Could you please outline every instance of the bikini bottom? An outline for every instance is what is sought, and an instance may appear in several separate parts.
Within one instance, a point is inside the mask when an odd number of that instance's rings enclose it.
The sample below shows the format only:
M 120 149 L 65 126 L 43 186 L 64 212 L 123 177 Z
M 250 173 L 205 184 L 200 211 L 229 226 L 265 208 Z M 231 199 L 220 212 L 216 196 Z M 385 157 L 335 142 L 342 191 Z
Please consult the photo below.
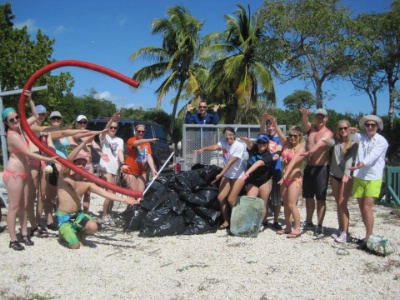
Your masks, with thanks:
M 293 182 L 297 182 L 298 185 L 301 185 L 302 183 L 302 177 L 297 177 L 299 178 L 290 178 L 284 179 L 283 184 L 287 187 L 289 187 Z
M 3 173 L 3 178 L 4 182 L 7 182 L 11 175 L 15 180 L 19 175 L 21 177 L 23 181 L 25 181 L 28 175 L 26 172 L 15 172 L 4 170 Z

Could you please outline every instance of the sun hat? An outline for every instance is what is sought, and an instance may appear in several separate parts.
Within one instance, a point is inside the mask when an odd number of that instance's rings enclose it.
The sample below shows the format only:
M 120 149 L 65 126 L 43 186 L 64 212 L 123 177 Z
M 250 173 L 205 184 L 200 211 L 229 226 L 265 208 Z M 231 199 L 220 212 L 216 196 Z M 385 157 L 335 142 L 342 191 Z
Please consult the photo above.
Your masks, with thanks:
M 55 111 L 51 112 L 51 113 L 49 117 L 50 119 L 54 117 L 58 117 L 62 118 L 62 116 L 60 112 L 58 111 Z
M 381 118 L 375 115 L 364 115 L 359 121 L 359 127 L 364 130 L 365 130 L 365 124 L 367 121 L 371 121 L 375 122 L 378 126 L 380 130 L 383 130 L 383 122 Z
M 257 136 L 257 143 L 258 141 L 262 141 L 268 143 L 269 143 L 269 138 L 265 135 L 261 134 Z
M 328 114 L 326 110 L 327 109 L 322 108 L 318 108 L 315 112 L 315 115 L 320 114 L 325 115 L 323 116 L 328 116 Z
M 37 105 L 36 108 L 37 113 L 47 113 L 46 107 L 45 107 L 42 105 Z
M 15 109 L 12 107 L 8 107 L 4 109 L 2 113 L 2 117 L 3 121 L 6 119 L 9 114 L 13 112 L 16 113 Z
M 86 116 L 84 115 L 80 115 L 76 118 L 76 122 L 78 122 L 84 119 L 87 120 L 88 120 Z

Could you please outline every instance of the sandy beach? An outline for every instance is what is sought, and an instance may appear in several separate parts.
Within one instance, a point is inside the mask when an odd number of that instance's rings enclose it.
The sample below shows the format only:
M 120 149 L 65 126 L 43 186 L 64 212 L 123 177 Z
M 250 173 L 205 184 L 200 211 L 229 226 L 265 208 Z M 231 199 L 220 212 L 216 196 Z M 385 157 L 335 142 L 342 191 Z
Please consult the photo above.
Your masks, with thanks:
M 313 239 L 312 231 L 304 232 L 299 238 L 289 239 L 268 228 L 255 238 L 232 237 L 224 230 L 212 234 L 155 238 L 140 238 L 137 232 L 125 234 L 121 226 L 105 227 L 93 236 L 88 237 L 88 246 L 78 250 L 70 250 L 59 244 L 56 233 L 50 230 L 50 237 L 46 239 L 34 238 L 35 245 L 19 253 L 8 248 L 9 237 L 6 225 L 6 209 L 2 209 L 3 216 L 0 225 L 4 230 L 0 235 L 0 299 L 212 299 L 398 299 L 400 291 L 400 257 L 398 251 L 386 257 L 382 257 L 357 249 L 356 243 L 336 244 L 330 236 L 337 227 L 336 205 L 332 196 L 327 200 L 328 208 L 324 223 L 325 229 L 325 238 Z M 375 205 L 375 234 L 382 235 L 400 247 L 400 211 L 380 205 Z M 350 234 L 357 238 L 363 237 L 365 232 L 356 201 L 352 198 L 349 203 L 350 215 Z M 102 198 L 92 195 L 90 212 L 95 216 L 99 216 L 102 209 Z M 305 216 L 304 200 L 300 197 L 299 206 L 302 221 Z M 125 205 L 116 203 L 114 215 L 125 210 Z

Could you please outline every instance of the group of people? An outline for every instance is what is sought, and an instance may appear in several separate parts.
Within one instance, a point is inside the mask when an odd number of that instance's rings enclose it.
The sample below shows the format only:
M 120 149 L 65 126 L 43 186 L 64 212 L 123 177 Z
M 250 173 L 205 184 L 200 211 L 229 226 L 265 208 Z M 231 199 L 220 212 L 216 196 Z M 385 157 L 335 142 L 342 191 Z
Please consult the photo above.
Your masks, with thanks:
M 91 158 L 92 149 L 100 154 L 100 175 L 107 181 L 115 184 L 118 173 L 121 168 L 129 189 L 143 192 L 146 179 L 146 163 L 150 166 L 153 176 L 158 176 L 152 157 L 150 143 L 156 139 L 144 139 L 145 125 L 137 124 L 135 130 L 135 136 L 128 140 L 128 152 L 125 163 L 124 144 L 123 140 L 116 136 L 119 114 L 115 112 L 103 131 L 90 131 L 86 129 L 88 121 L 84 115 L 80 115 L 76 118 L 74 130 L 72 125 L 62 126 L 63 120 L 61 113 L 57 110 L 50 113 L 48 126 L 42 125 L 47 117 L 47 109 L 42 105 L 34 105 L 30 91 L 25 89 L 24 93 L 30 103 L 31 115 L 27 120 L 29 127 L 39 138 L 41 142 L 54 151 L 54 156 L 50 157 L 41 153 L 38 147 L 32 142 L 21 128 L 19 116 L 15 109 L 11 107 L 4 109 L 2 113 L 2 118 L 6 128 L 7 145 L 10 156 L 3 173 L 3 180 L 7 188 L 9 199 L 9 206 L 7 216 L 7 225 L 9 230 L 10 242 L 9 247 L 17 251 L 25 250 L 24 246 L 33 246 L 32 237 L 44 238 L 49 236 L 48 230 L 59 231 L 60 238 L 65 241 L 70 248 L 76 249 L 84 244 L 85 236 L 98 231 L 97 223 L 89 213 L 90 196 L 92 192 L 105 197 L 103 215 L 98 221 L 103 223 L 110 219 L 110 213 L 113 201 L 118 201 L 130 204 L 139 204 L 138 199 L 118 196 L 114 192 L 106 190 L 87 180 L 82 176 L 62 165 L 57 160 L 58 156 L 72 161 L 78 168 L 82 168 L 91 173 L 95 173 Z M 21 234 L 17 234 L 16 225 L 17 217 L 21 228 Z M 46 226 L 42 225 L 43 210 L 45 214 Z M 100 146 L 94 140 L 95 135 L 99 135 Z M 32 229 L 28 233 L 28 221 Z
M 374 217 L 373 208 L 375 199 L 379 197 L 388 142 L 377 132 L 383 130 L 383 121 L 375 115 L 366 115 L 359 120 L 359 128 L 363 130 L 363 134 L 346 120 L 339 121 L 334 132 L 327 128 L 328 112 L 322 108 L 316 110 L 314 116 L 314 126 L 309 119 L 310 111 L 302 107 L 300 111 L 304 130 L 297 126 L 291 127 L 286 136 L 279 127 L 276 118 L 266 113 L 262 117 L 260 133 L 254 141 L 246 137 L 236 138 L 235 130 L 229 126 L 223 129 L 224 138 L 215 144 L 196 149 L 196 153 L 207 151 L 221 151 L 224 159 L 224 167 L 216 177 L 215 182 L 220 180 L 218 200 L 222 214 L 222 220 L 219 229 L 229 228 L 231 210 L 235 206 L 238 196 L 243 192 L 250 196 L 260 197 L 264 201 L 263 224 L 266 224 L 268 201 L 272 202 L 272 209 L 274 216 L 273 226 L 278 234 L 285 234 L 289 238 L 299 237 L 303 231 L 313 229 L 315 238 L 324 236 L 323 222 L 326 210 L 326 200 L 329 180 L 337 206 L 338 229 L 332 236 L 337 243 L 346 243 L 351 239 L 349 232 L 349 211 L 346 205 L 351 195 L 357 199 L 361 214 L 366 230 L 365 237 L 357 241 L 364 242 L 373 234 Z M 301 222 L 297 202 L 301 192 L 306 202 L 306 220 Z M 218 118 L 216 108 L 212 118 L 205 115 L 191 116 L 189 106 L 186 119 L 196 120 L 202 118 L 206 124 Z M 285 229 L 277 222 L 282 202 L 284 209 Z M 313 215 L 316 210 L 317 221 L 314 226 Z M 307 134 L 307 140 L 303 136 L 303 131 Z M 247 163 L 244 155 L 248 152 Z
M 298 126 L 291 127 L 286 136 L 280 128 L 274 116 L 264 113 L 261 120 L 260 133 L 255 140 L 244 137 L 237 138 L 233 127 L 224 127 L 223 138 L 217 144 L 195 149 L 196 154 L 206 151 L 222 151 L 225 164 L 213 182 L 219 182 L 218 200 L 222 217 L 220 229 L 229 229 L 231 209 L 235 206 L 238 197 L 244 190 L 247 195 L 259 197 L 264 200 L 263 224 L 267 225 L 268 201 L 274 216 L 272 226 L 278 234 L 285 235 L 289 238 L 297 238 L 307 229 L 313 228 L 315 236 L 325 235 L 323 224 L 326 208 L 326 198 L 329 179 L 337 205 L 338 231 L 332 235 L 336 242 L 344 243 L 349 241 L 349 212 L 346 206 L 351 194 L 357 199 L 366 231 L 365 237 L 360 241 L 366 241 L 373 233 L 374 218 L 373 213 L 374 200 L 379 196 L 388 142 L 377 132 L 383 129 L 382 119 L 373 115 L 366 115 L 359 120 L 359 128 L 366 132 L 362 134 L 346 120 L 339 121 L 334 133 L 326 127 L 328 116 L 326 109 L 316 109 L 313 126 L 309 120 L 309 111 L 303 107 L 300 111 L 307 140 L 303 136 L 303 130 Z M 151 154 L 151 143 L 158 139 L 144 139 L 145 125 L 137 123 L 134 136 L 127 141 L 128 154 L 124 154 L 124 141 L 117 136 L 119 114 L 115 113 L 102 131 L 90 131 L 86 129 L 88 119 L 82 114 L 76 118 L 74 130 L 71 125 L 62 127 L 63 119 L 60 112 L 54 110 L 49 117 L 49 126 L 42 125 L 47 117 L 47 109 L 42 105 L 34 105 L 30 91 L 26 90 L 25 94 L 30 104 L 31 116 L 27 120 L 28 125 L 43 143 L 54 150 L 54 156 L 43 155 L 22 130 L 17 112 L 10 107 L 3 110 L 2 117 L 7 130 L 7 144 L 10 157 L 3 173 L 3 180 L 9 193 L 9 206 L 7 221 L 10 237 L 10 248 L 19 251 L 34 244 L 30 237 L 48 237 L 48 230 L 59 230 L 59 236 L 74 250 L 83 245 L 87 234 L 95 233 L 98 229 L 98 224 L 112 221 L 110 214 L 114 200 L 138 205 L 139 200 L 129 197 L 121 197 L 96 185 L 57 161 L 57 157 L 62 157 L 91 173 L 95 173 L 91 158 L 92 149 L 100 155 L 99 174 L 107 181 L 114 184 L 121 171 L 129 189 L 143 191 L 145 187 L 147 163 L 153 176 L 159 176 Z M 205 124 L 219 124 L 218 110 L 220 105 L 214 105 L 212 114 L 207 112 L 208 104 L 201 100 L 198 113 L 191 115 L 192 105 L 187 106 L 186 123 Z M 90 192 L 104 197 L 102 217 L 96 222 L 89 213 Z M 297 203 L 300 192 L 306 200 L 306 220 L 301 222 Z M 284 208 L 285 229 L 281 227 L 278 221 L 282 201 Z M 17 237 L 16 224 L 18 217 L 22 233 Z M 40 225 L 45 211 L 47 226 Z M 317 223 L 313 224 L 313 214 L 316 209 Z M 99 134 L 100 146 L 93 140 Z M 51 166 L 50 176 L 44 171 Z M 28 233 L 28 219 L 32 227 Z M 54 211 L 58 222 L 53 221 Z

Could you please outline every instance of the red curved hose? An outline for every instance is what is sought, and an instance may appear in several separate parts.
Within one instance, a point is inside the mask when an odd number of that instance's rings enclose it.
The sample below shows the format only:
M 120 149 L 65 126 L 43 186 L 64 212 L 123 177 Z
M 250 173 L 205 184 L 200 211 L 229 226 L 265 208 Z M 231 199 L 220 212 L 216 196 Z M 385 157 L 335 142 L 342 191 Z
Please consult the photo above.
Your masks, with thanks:
M 108 75 L 136 88 L 139 86 L 139 82 L 112 70 L 95 64 L 76 60 L 63 60 L 52 63 L 42 68 L 33 74 L 25 84 L 22 90 L 30 90 L 31 88 L 38 78 L 47 73 L 55 69 L 63 67 L 71 66 L 89 69 L 95 71 Z M 70 161 L 59 156 L 56 160 L 63 165 L 71 169 L 80 175 L 99 185 L 115 192 L 137 198 L 142 197 L 142 192 L 126 189 L 110 183 L 78 167 Z M 31 141 L 43 152 L 50 156 L 56 156 L 57 154 L 49 148 L 43 144 L 33 132 L 27 123 L 25 109 L 25 97 L 24 93 L 21 93 L 18 107 L 18 111 L 20 118 L 21 126 Z

